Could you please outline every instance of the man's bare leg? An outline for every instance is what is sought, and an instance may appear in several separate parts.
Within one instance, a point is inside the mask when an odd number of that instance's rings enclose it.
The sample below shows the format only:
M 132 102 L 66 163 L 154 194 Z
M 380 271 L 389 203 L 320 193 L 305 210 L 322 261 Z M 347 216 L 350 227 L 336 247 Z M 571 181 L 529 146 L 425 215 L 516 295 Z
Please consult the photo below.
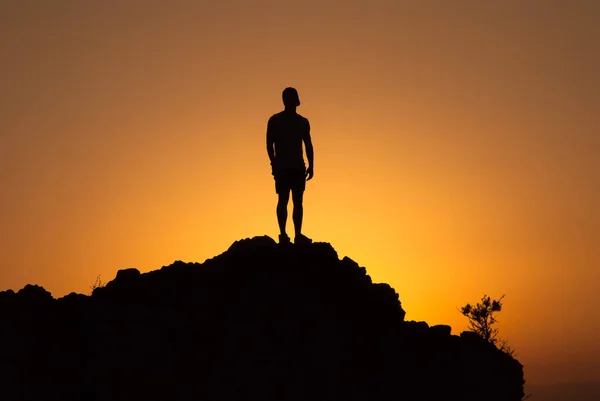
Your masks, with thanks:
M 287 207 L 289 200 L 289 191 L 283 191 L 278 194 L 277 212 L 277 216 L 280 232 L 280 237 L 287 237 L 286 231 L 287 213 Z
M 295 231 L 295 236 L 298 237 L 302 236 L 301 230 L 302 232 L 303 210 L 303 191 L 299 190 L 296 191 L 292 190 L 293 210 L 293 220 Z

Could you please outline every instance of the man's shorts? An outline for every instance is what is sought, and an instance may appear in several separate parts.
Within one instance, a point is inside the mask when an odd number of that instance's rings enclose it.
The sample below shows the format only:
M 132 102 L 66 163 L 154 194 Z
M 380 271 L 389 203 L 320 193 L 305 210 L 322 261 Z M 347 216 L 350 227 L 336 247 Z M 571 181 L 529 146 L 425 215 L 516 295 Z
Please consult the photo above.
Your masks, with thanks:
M 304 191 L 306 183 L 306 168 L 301 168 L 299 169 L 286 169 L 281 171 L 274 174 L 276 193 L 278 194 L 283 193 L 287 193 L 291 190 L 295 192 L 300 191 Z

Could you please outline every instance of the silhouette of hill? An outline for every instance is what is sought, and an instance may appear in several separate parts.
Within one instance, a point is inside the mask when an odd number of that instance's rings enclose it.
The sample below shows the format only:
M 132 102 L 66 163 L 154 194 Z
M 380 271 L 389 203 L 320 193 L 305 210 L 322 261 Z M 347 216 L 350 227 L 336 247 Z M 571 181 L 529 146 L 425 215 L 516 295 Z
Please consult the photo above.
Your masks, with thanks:
M 201 264 L 178 262 L 144 274 L 135 269 L 119 270 L 115 279 L 89 296 L 73 293 L 56 300 L 43 287 L 28 285 L 16 293 L 10 290 L 0 293 L 0 399 L 9 400 L 303 400 L 520 400 L 523 395 L 523 365 L 470 332 L 453 335 L 449 326 L 407 321 L 396 292 L 387 284 L 373 284 L 365 269 L 347 257 L 341 259 L 328 243 L 280 246 L 267 236 L 236 241 L 227 251 Z

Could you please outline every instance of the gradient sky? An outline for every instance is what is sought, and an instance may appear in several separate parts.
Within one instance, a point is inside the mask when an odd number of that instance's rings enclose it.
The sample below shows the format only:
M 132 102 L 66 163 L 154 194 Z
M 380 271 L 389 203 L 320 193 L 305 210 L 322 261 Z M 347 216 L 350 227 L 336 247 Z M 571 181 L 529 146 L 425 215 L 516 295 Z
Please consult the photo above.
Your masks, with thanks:
M 28 283 L 42 285 L 58 298 L 72 291 L 87 293 L 99 273 L 106 282 L 121 268 L 134 267 L 145 273 L 178 260 L 201 262 L 222 252 L 236 239 L 266 234 L 276 238 L 276 196 L 265 146 L 267 118 L 282 109 L 281 92 L 287 85 L 297 87 L 302 103 L 298 111 L 310 120 L 315 151 L 315 178 L 306 185 L 304 230 L 309 237 L 332 244 L 341 257 L 347 255 L 366 268 L 375 281 L 390 283 L 398 292 L 408 319 L 452 325 L 455 335 L 467 327 L 457 308 L 484 295 L 506 296 L 499 324 L 500 333 L 516 350 L 530 384 L 600 379 L 600 167 L 600 120 L 600 4 L 595 1 L 348 1 L 320 0 L 308 1 L 4 0 L 0 5 L 0 290 L 19 289 Z

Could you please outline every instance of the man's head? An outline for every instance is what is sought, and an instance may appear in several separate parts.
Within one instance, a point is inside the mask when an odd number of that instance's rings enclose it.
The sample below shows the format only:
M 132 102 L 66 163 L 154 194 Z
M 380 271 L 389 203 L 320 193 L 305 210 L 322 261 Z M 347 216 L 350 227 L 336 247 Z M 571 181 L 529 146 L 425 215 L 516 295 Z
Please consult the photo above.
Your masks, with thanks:
M 285 108 L 294 108 L 300 105 L 300 102 L 298 93 L 296 89 L 291 87 L 288 87 L 283 90 L 282 97 Z

